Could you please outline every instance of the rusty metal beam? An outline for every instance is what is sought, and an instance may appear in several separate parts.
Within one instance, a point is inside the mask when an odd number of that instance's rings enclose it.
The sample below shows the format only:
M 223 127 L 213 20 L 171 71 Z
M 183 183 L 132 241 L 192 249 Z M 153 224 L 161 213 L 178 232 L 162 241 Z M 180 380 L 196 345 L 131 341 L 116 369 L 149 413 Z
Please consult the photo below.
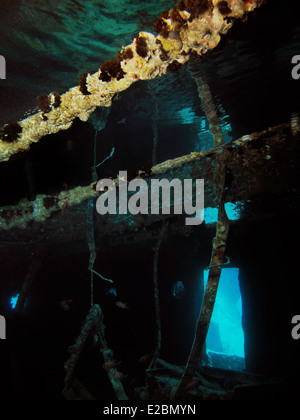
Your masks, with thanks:
M 183 179 L 205 179 L 205 207 L 217 207 L 218 203 L 216 166 L 220 164 L 225 166 L 227 174 L 224 198 L 226 202 L 233 202 L 253 199 L 264 195 L 285 193 L 287 189 L 293 187 L 299 177 L 298 161 L 300 140 L 298 119 L 293 118 L 292 122 L 274 127 L 259 133 L 255 133 L 243 137 L 230 143 L 207 151 L 195 153 L 161 163 L 153 167 L 151 177 L 145 179 L 149 186 L 152 178 Z M 1 244 L 6 248 L 11 243 L 22 246 L 36 243 L 40 247 L 46 243 L 50 246 L 81 241 L 86 247 L 86 201 L 91 197 L 98 197 L 93 184 L 88 186 L 52 195 L 38 195 L 34 201 L 22 200 L 19 205 L 0 207 L 0 230 Z M 137 235 L 137 242 L 149 239 L 157 223 L 167 219 L 177 221 L 179 216 L 159 215 L 149 215 L 144 217 L 142 221 L 131 215 L 123 215 L 101 216 L 96 213 L 95 228 L 97 245 L 106 238 L 112 243 L 122 241 L 123 235 Z
M 77 379 L 75 373 L 75 369 L 80 356 L 86 344 L 88 337 L 92 336 L 94 343 L 99 350 L 99 356 L 103 358 L 106 371 L 115 393 L 118 400 L 128 400 L 128 399 L 120 379 L 120 375 L 115 364 L 113 351 L 108 348 L 105 336 L 105 330 L 103 313 L 99 305 L 92 306 L 81 328 L 80 333 L 74 344 L 68 348 L 70 356 L 65 365 L 66 374 L 63 393 L 67 399 L 76 399 L 76 394 L 72 388 L 74 387 L 76 391 L 80 392 L 82 386 Z

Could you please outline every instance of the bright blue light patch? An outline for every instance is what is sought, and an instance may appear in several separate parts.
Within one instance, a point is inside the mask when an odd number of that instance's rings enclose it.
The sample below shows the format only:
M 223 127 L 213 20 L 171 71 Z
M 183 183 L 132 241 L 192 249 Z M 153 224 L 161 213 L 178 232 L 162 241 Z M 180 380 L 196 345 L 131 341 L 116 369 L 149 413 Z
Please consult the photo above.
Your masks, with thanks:
M 19 295 L 18 293 L 17 295 L 11 298 L 10 300 L 10 304 L 12 309 L 15 309 Z
M 178 111 L 178 113 L 180 117 L 183 124 L 193 124 L 195 118 L 195 114 L 194 110 L 190 107 L 188 107 L 183 109 L 182 109 Z
M 242 327 L 242 307 L 241 296 L 238 279 L 239 270 L 235 268 L 223 268 L 221 275 L 215 304 L 209 329 L 206 341 L 207 350 L 233 356 L 245 357 L 244 348 L 244 333 Z M 208 278 L 209 270 L 204 270 L 204 286 L 206 287 Z
M 241 216 L 242 204 L 243 203 L 232 204 L 234 203 L 225 203 L 225 209 L 228 217 L 230 221 L 239 220 Z M 218 209 L 209 207 L 204 209 L 204 220 L 206 224 L 209 224 L 216 223 L 218 219 Z
M 117 296 L 117 292 L 115 288 L 110 288 L 106 293 L 106 295 L 112 295 Z
M 201 130 L 203 133 L 206 129 L 207 122 L 205 118 L 202 118 L 201 123 Z
M 218 210 L 217 208 L 213 208 L 209 207 L 204 209 L 204 222 L 207 224 L 212 224 L 217 222 L 218 218 Z

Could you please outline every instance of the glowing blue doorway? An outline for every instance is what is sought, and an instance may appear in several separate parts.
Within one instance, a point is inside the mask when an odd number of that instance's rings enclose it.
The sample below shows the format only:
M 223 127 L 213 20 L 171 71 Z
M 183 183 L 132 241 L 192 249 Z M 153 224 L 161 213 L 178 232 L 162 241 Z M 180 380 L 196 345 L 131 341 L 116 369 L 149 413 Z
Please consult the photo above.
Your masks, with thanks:
M 209 329 L 206 341 L 207 352 L 213 352 L 228 356 L 235 356 L 244 360 L 245 355 L 244 350 L 244 334 L 242 326 L 242 307 L 241 296 L 238 278 L 239 272 L 238 268 L 223 268 L 222 271 L 215 304 Z M 204 287 L 206 287 L 209 271 L 205 269 L 204 274 Z

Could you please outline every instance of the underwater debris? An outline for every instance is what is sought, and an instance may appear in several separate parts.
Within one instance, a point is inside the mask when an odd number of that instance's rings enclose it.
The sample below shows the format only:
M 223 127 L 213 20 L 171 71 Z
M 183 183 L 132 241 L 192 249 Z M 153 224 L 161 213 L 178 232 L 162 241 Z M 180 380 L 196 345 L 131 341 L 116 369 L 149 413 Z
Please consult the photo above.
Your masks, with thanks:
M 75 375 L 75 369 L 81 354 L 86 345 L 88 337 L 92 336 L 99 350 L 99 358 L 104 359 L 104 363 L 103 366 L 108 366 L 111 362 L 115 363 L 114 352 L 108 348 L 105 336 L 105 329 L 103 313 L 99 305 L 93 305 L 87 315 L 81 328 L 79 336 L 76 339 L 74 344 L 68 348 L 70 354 L 69 359 L 65 362 L 64 367 L 66 374 L 64 382 L 64 386 L 63 395 L 68 399 L 76 399 L 74 396 L 74 388 L 78 389 L 78 385 L 79 383 Z M 128 398 L 118 375 L 116 375 L 116 367 L 110 367 L 106 372 L 118 400 L 128 400 Z M 78 395 L 76 395 L 76 396 L 78 400 Z
M 113 283 L 113 280 L 103 277 L 103 276 L 94 270 L 92 269 L 90 269 L 91 272 L 95 274 L 103 280 L 109 282 L 109 283 Z
M 22 132 L 22 128 L 17 122 L 13 122 L 8 124 L 7 124 L 3 127 L 2 131 L 3 141 L 9 143 L 16 142 L 19 136 Z
M 115 152 L 115 147 L 113 147 L 111 151 L 110 155 L 109 155 L 100 162 L 99 164 L 95 165 L 95 168 L 98 168 L 99 167 L 105 162 L 109 159 L 112 158 Z
M 129 308 L 129 306 L 125 303 L 121 301 L 116 301 L 115 303 L 117 307 L 118 307 L 123 310 L 128 310 Z

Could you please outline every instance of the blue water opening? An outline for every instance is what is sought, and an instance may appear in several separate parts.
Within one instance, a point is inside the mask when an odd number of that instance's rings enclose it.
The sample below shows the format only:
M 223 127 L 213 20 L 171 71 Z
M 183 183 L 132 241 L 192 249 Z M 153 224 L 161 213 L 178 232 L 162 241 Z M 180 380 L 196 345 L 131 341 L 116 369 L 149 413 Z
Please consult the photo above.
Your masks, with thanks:
M 19 295 L 18 293 L 17 295 L 16 295 L 12 297 L 11 297 L 10 301 L 10 305 L 12 309 L 15 309 Z
M 239 363 L 243 365 L 245 356 L 244 349 L 244 332 L 242 326 L 242 306 L 241 295 L 238 278 L 239 272 L 238 268 L 223 268 L 221 275 L 214 308 L 210 325 L 206 341 L 207 351 L 217 353 L 221 355 L 232 356 L 239 359 Z M 204 270 L 204 287 L 206 287 L 208 278 L 209 270 Z
M 244 206 L 243 202 L 232 203 L 228 202 L 229 203 L 225 203 L 225 209 L 229 220 L 235 221 L 240 219 Z M 212 224 L 217 222 L 218 218 L 218 208 L 214 208 L 208 207 L 204 209 L 204 218 L 205 224 Z

